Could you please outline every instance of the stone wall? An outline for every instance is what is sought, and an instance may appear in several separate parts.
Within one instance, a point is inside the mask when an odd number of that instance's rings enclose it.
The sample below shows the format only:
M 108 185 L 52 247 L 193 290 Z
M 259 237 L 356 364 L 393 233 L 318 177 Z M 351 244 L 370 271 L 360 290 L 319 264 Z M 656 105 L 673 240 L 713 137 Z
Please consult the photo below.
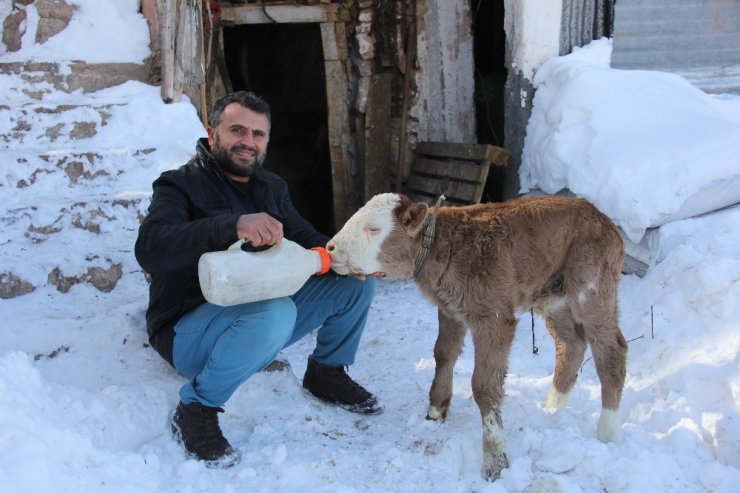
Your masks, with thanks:
M 17 7 L 23 7 L 33 4 L 38 12 L 39 18 L 35 39 L 35 43 L 43 43 L 51 37 L 60 32 L 68 25 L 76 6 L 68 4 L 63 0 L 15 0 L 15 8 L 3 21 L 3 32 L 2 41 L 9 53 L 21 50 L 21 41 L 27 26 L 27 14 L 25 9 Z

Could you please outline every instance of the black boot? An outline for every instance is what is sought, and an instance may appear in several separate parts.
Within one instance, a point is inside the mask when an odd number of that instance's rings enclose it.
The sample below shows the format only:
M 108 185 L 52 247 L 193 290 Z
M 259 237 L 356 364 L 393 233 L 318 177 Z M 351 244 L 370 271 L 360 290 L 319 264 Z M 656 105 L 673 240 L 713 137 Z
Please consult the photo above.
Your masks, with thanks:
M 199 403 L 185 404 L 180 402 L 172 418 L 171 429 L 176 440 L 183 445 L 186 450 L 188 457 L 204 461 L 207 467 L 216 468 L 229 468 L 238 462 L 239 456 L 222 434 L 218 421 L 218 413 L 223 412 L 222 408 L 205 406 Z
M 384 408 L 378 404 L 376 397 L 350 378 L 343 366 L 335 367 L 323 365 L 309 358 L 303 381 L 303 387 L 320 399 L 337 405 L 352 412 L 363 414 L 379 414 L 383 412 Z

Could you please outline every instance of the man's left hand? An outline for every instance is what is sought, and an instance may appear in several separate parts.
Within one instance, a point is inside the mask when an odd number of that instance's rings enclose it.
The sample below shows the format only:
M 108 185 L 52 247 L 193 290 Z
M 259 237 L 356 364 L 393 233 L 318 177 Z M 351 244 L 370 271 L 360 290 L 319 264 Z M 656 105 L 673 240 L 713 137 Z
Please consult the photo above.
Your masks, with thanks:
M 355 277 L 360 280 L 365 280 L 368 278 L 376 278 L 385 277 L 385 273 L 381 272 L 373 272 L 375 273 L 367 274 L 356 274 Z

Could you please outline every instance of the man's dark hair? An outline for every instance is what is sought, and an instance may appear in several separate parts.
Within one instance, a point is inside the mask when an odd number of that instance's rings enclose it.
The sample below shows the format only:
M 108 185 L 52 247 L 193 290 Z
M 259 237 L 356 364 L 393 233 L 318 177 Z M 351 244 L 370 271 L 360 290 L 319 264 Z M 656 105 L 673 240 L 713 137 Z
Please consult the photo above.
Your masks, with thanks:
M 269 104 L 251 91 L 236 91 L 219 98 L 214 104 L 209 120 L 210 127 L 216 127 L 220 121 L 221 116 L 226 106 L 235 102 L 246 108 L 258 113 L 266 115 L 269 124 L 271 125 L 271 116 Z

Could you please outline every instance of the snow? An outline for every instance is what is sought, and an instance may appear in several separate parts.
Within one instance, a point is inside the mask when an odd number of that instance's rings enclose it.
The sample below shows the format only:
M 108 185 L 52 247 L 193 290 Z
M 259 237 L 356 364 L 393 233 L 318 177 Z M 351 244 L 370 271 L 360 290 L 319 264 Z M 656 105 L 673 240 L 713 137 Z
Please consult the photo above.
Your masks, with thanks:
M 690 217 L 740 202 L 740 100 L 708 96 L 677 75 L 654 71 L 618 70 L 609 68 L 611 41 L 603 38 L 565 57 L 552 58 L 541 67 L 534 79 L 536 93 L 532 117 L 528 125 L 520 177 L 522 192 L 539 189 L 551 194 L 567 189 L 590 200 L 614 219 L 632 241 L 639 242 L 646 230 L 677 219 Z
M 66 0 L 66 3 L 77 7 L 68 27 L 42 44 L 36 44 L 35 39 L 39 16 L 37 9 L 33 4 L 26 8 L 27 28 L 22 38 L 22 48 L 17 52 L 7 52 L 4 44 L 0 44 L 4 61 L 50 60 L 67 61 L 77 60 L 91 63 L 124 62 L 141 63 L 150 55 L 149 44 L 149 33 L 146 19 L 138 12 L 140 0 Z M 0 9 L 0 13 L 9 12 L 10 0 L 2 0 L 3 5 Z
M 153 179 L 162 171 L 183 164 L 204 132 L 190 103 L 162 104 L 157 88 L 133 82 L 93 94 L 62 94 L 47 88 L 40 102 L 23 98 L 29 83 L 14 75 L 0 75 L 0 129 L 8 137 L 25 112 L 31 127 L 21 138 L 1 140 L 0 186 L 3 190 L 2 268 L 42 286 L 31 293 L 0 301 L 0 492 L 118 491 L 123 492 L 430 492 L 735 492 L 740 479 L 740 209 L 736 207 L 661 225 L 658 263 L 642 278 L 624 275 L 620 288 L 621 324 L 629 345 L 628 375 L 622 405 L 622 444 L 604 444 L 595 439 L 601 396 L 592 361 L 586 360 L 567 406 L 556 413 L 544 407 L 553 371 L 554 348 L 541 319 L 523 313 L 511 358 L 503 414 L 511 465 L 493 484 L 482 480 L 481 421 L 470 387 L 474 356 L 469 339 L 455 369 L 452 406 L 446 423 L 425 421 L 428 389 L 434 373 L 435 309 L 409 281 L 381 280 L 352 375 L 380 397 L 387 410 L 379 416 L 361 417 L 321 403 L 303 393 L 299 381 L 314 342 L 310 337 L 283 351 L 294 372 L 259 373 L 242 386 L 228 403 L 221 422 L 226 435 L 243 456 L 231 470 L 211 470 L 187 457 L 169 435 L 168 422 L 184 379 L 147 347 L 144 320 L 148 285 L 132 255 L 139 215 L 146 209 L 146 199 L 132 210 L 109 200 L 148 197 Z M 735 178 L 740 166 L 727 164 L 729 148 L 738 144 L 730 138 L 740 117 L 739 98 L 704 96 L 664 73 L 611 71 L 603 60 L 604 42 L 596 42 L 572 56 L 554 59 L 537 74 L 540 86 L 528 134 L 526 171 L 536 186 L 556 193 L 562 186 L 588 197 L 634 234 L 655 218 L 676 213 L 677 201 L 690 196 L 709 201 L 698 186 Z M 141 58 L 140 47 L 147 44 L 134 1 L 109 2 L 120 14 L 100 17 L 92 0 L 75 0 L 81 7 L 64 43 L 92 44 L 90 36 L 131 27 L 130 44 L 115 46 L 116 36 L 94 38 L 95 49 L 127 61 Z M 113 291 L 103 293 L 87 283 L 74 284 L 65 294 L 44 282 L 55 264 L 67 275 L 83 273 L 95 253 L 122 265 L 123 275 Z M 69 185 L 65 173 L 31 173 L 49 155 L 90 151 L 101 155 L 95 166 L 111 174 Z M 690 122 L 687 110 L 698 118 L 686 144 L 698 145 L 703 159 L 689 171 L 682 153 L 667 153 L 665 121 Z M 100 221 L 100 233 L 72 227 L 60 210 L 74 203 L 97 200 L 109 221 Z M 50 126 L 99 119 L 98 106 L 106 106 L 107 121 L 88 139 L 50 138 L 45 132 Z M 24 44 L 20 53 L 2 55 L 0 62 L 40 55 L 67 61 L 67 53 L 91 48 L 72 44 L 58 51 Z M 653 165 L 626 172 L 607 168 L 621 157 L 649 159 Z M 572 76 L 591 73 L 609 92 L 606 98 Z M 29 226 L 58 225 L 60 231 L 46 235 L 29 232 Z M 31 110 L 61 105 L 85 105 L 57 113 Z M 609 156 L 596 171 L 588 155 Z M 551 87 L 571 95 L 548 102 Z M 537 136 L 548 134 L 552 145 L 537 145 Z M 590 53 L 597 61 L 589 65 L 581 59 Z M 649 197 L 644 196 L 643 182 L 650 182 Z M 15 187 L 20 179 L 30 180 L 25 188 Z M 630 122 L 638 127 L 624 129 L 619 122 Z

